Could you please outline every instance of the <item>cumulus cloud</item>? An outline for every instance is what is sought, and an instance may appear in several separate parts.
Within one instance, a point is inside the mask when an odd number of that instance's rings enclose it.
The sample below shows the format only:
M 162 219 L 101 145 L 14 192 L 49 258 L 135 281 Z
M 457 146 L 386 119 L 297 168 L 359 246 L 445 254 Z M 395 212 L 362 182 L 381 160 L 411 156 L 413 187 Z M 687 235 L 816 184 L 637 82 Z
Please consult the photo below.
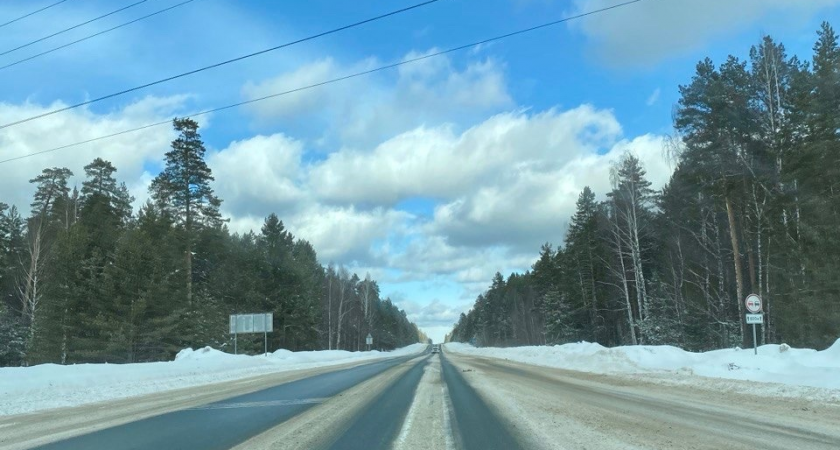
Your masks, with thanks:
M 68 167 L 75 175 L 70 181 L 71 186 L 80 186 L 85 177 L 83 167 L 97 157 L 111 161 L 118 170 L 116 175 L 119 181 L 125 181 L 131 192 L 141 201 L 146 197 L 146 185 L 152 178 L 145 170 L 146 165 L 160 164 L 174 134 L 169 126 L 156 127 L 95 142 L 13 161 L 0 165 L 3 175 L 0 179 L 0 201 L 18 206 L 23 214 L 28 214 L 34 187 L 27 181 L 38 175 L 46 167 Z M 94 138 L 164 120 L 181 107 L 184 97 L 157 98 L 149 97 L 107 114 L 99 115 L 83 109 L 69 111 L 0 130 L 0 159 L 8 159 Z M 40 114 L 66 105 L 60 102 L 47 105 L 28 103 L 20 105 L 0 104 L 0 123 L 6 123 Z
M 259 135 L 245 140 L 235 141 L 223 150 L 208 155 L 207 160 L 216 180 L 214 186 L 218 194 L 225 200 L 224 210 L 234 216 L 246 215 L 255 211 L 267 211 L 274 212 L 282 216 L 295 212 L 305 201 L 305 192 L 300 188 L 301 160 L 304 143 L 281 134 L 275 134 L 270 136 Z
M 605 143 L 613 142 L 621 132 L 621 127 L 610 112 L 585 106 L 562 112 L 553 110 L 528 116 L 524 112 L 506 113 L 492 117 L 460 134 L 455 132 L 451 126 L 423 127 L 401 134 L 378 145 L 371 151 L 347 150 L 331 154 L 327 160 L 312 171 L 313 182 L 320 196 L 331 201 L 344 202 L 373 202 L 387 206 L 409 196 L 423 196 L 435 198 L 451 198 L 484 185 L 489 181 L 507 177 L 512 170 L 529 170 L 541 172 L 557 168 L 580 152 L 593 152 Z
M 573 214 L 578 194 L 585 186 L 589 186 L 602 198 L 610 190 L 609 179 L 610 165 L 626 151 L 630 151 L 641 159 L 648 171 L 648 178 L 657 188 L 663 186 L 669 178 L 671 172 L 662 153 L 662 142 L 661 137 L 646 135 L 630 141 L 623 140 L 615 144 L 605 153 L 576 151 L 572 159 L 551 171 L 543 171 L 538 163 L 517 168 L 502 176 L 497 183 L 483 186 L 474 192 L 438 206 L 435 210 L 434 221 L 431 227 L 435 232 L 448 236 L 449 242 L 458 245 L 481 247 L 498 243 L 532 251 L 542 243 L 548 241 L 559 243 L 563 241 L 569 218 Z
M 457 68 L 449 58 L 442 56 L 400 66 L 396 70 L 368 77 L 345 80 L 340 83 L 292 93 L 248 106 L 251 112 L 259 122 L 285 120 L 316 122 L 322 135 L 318 137 L 335 145 L 353 147 L 368 147 L 399 133 L 427 123 L 436 124 L 456 119 L 468 120 L 514 106 L 507 89 L 503 65 L 491 58 L 475 60 Z M 249 100 L 310 85 L 377 67 L 386 63 L 372 57 L 348 64 L 341 64 L 329 57 L 307 63 L 294 70 L 260 81 L 251 81 L 244 86 L 243 95 Z M 403 61 L 423 56 L 436 51 L 432 49 L 426 52 L 411 52 L 402 57 Z
M 301 66 L 289 72 L 258 82 L 248 81 L 242 89 L 243 96 L 250 100 L 261 97 L 289 91 L 337 77 L 341 70 L 332 58 L 324 58 Z M 255 115 L 262 119 L 285 119 L 301 115 L 312 114 L 321 111 L 323 106 L 336 101 L 336 94 L 342 97 L 342 92 L 331 89 L 308 89 L 302 91 L 294 92 L 268 100 L 255 103 L 248 106 Z
M 713 40 L 725 39 L 771 16 L 785 17 L 779 23 L 788 23 L 807 18 L 826 8 L 840 4 L 840 0 L 783 0 L 737 1 L 680 0 L 676 1 L 644 1 L 600 14 L 590 16 L 583 20 L 569 22 L 569 27 L 585 35 L 601 59 L 608 64 L 616 66 L 647 66 L 658 63 L 665 58 L 704 48 Z M 575 0 L 573 15 L 614 5 L 615 0 Z
M 290 228 L 297 231 L 298 235 L 308 240 L 313 244 L 324 261 L 334 261 L 346 263 L 369 263 L 374 257 L 375 252 L 374 247 L 377 242 L 384 240 L 393 234 L 399 234 L 401 228 L 405 227 L 411 215 L 401 211 L 379 208 L 362 212 L 353 206 L 342 207 L 321 205 L 316 205 L 289 219 Z
M 529 267 L 540 245 L 545 242 L 562 243 L 569 217 L 573 214 L 577 197 L 584 186 L 590 186 L 602 199 L 610 189 L 609 166 L 628 150 L 641 158 L 655 187 L 663 186 L 672 171 L 662 153 L 662 138 L 650 134 L 626 140 L 620 125 L 611 112 L 584 105 L 572 109 L 535 112 L 518 111 L 495 115 L 459 133 L 450 125 L 419 127 L 397 135 L 368 150 L 339 149 L 324 159 L 303 164 L 306 143 L 281 134 L 239 140 L 208 158 L 217 179 L 216 191 L 226 201 L 224 209 L 235 217 L 247 217 L 230 223 L 235 231 L 258 230 L 263 216 L 276 211 L 295 234 L 311 241 L 324 260 L 400 271 L 394 282 L 411 282 L 444 275 L 469 287 L 469 297 L 477 293 L 473 283 L 482 284 L 496 272 L 507 273 Z M 434 198 L 436 205 L 429 217 L 421 217 L 397 208 L 400 201 L 416 197 Z

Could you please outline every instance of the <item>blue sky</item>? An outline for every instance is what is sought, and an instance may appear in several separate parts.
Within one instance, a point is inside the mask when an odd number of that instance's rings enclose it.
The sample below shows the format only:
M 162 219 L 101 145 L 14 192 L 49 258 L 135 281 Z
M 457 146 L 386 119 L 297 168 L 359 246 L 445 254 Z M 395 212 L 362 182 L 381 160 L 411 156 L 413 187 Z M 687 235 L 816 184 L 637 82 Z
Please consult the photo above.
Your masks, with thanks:
M 472 49 L 262 103 L 200 118 L 218 191 L 235 231 L 258 227 L 264 216 L 276 211 L 298 236 L 312 241 L 324 263 L 331 261 L 370 275 L 437 340 L 489 282 L 493 273 L 528 269 L 543 241 L 560 242 L 578 192 L 587 184 L 603 195 L 610 161 L 627 149 L 645 161 L 651 180 L 661 186 L 671 171 L 661 152 L 662 136 L 670 131 L 670 112 L 678 97 L 677 85 L 689 82 L 695 63 L 706 55 L 720 62 L 730 53 L 746 58 L 750 46 L 767 33 L 786 44 L 789 52 L 807 60 L 821 20 L 840 23 L 840 0 L 711 0 L 646 0 L 612 11 Z M 433 4 L 371 24 L 75 110 L 0 131 L 0 160 L 193 112 L 293 88 L 618 3 L 612 0 L 441 0 Z M 4 123 L 262 49 L 413 4 L 407 1 L 305 2 L 197 0 L 171 11 L 0 72 L 0 121 Z M 114 161 L 122 178 L 141 201 L 172 136 L 166 127 L 5 164 L 7 176 L 0 180 L 0 200 L 25 207 L 31 194 L 27 181 L 45 167 L 66 165 L 77 172 L 96 155 Z M 74 0 L 0 29 L 0 52 L 126 5 L 134 1 Z M 21 50 L 0 56 L 0 66 L 180 2 L 180 0 L 150 0 L 123 12 Z M 15 17 L 49 2 L 10 1 L 0 4 L 0 18 Z

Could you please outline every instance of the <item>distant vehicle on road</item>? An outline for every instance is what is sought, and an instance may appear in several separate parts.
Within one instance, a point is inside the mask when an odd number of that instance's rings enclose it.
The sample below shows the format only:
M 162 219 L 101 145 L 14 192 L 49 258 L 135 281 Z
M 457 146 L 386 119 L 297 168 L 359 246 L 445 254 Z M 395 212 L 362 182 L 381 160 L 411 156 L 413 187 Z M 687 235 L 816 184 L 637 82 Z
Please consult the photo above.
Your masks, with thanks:
M 439 345 L 433 345 L 432 348 L 431 353 L 439 353 L 440 351 Z

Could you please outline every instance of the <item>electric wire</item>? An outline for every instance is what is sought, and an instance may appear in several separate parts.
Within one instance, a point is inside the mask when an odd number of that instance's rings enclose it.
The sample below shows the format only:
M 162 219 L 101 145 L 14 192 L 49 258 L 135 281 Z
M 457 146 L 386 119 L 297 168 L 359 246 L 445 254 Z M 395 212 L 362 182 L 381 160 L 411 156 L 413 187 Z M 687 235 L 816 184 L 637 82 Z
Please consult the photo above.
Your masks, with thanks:
M 371 69 L 284 91 L 248 100 L 184 115 L 181 117 L 197 117 L 241 106 L 255 103 L 278 97 L 319 87 L 413 63 L 481 45 L 515 36 L 604 12 L 637 3 L 644 0 L 631 0 L 625 2 L 575 15 L 523 29 L 432 53 L 417 57 L 403 60 Z M 0 160 L 1 164 L 62 150 L 155 127 L 171 123 L 172 119 L 165 120 L 85 140 L 3 160 Z
M 59 113 L 95 103 L 177 79 L 223 66 L 236 62 L 267 53 L 349 29 L 425 6 L 442 0 L 427 0 L 427 1 L 347 25 L 276 46 L 199 68 L 155 81 L 116 92 L 86 101 L 50 111 L 23 119 L 8 123 L 0 126 L 0 130 L 13 126 Z
M 197 0 L 187 0 L 176 4 L 121 24 L 113 27 L 87 36 L 51 49 L 22 59 L 2 66 L 0 66 L 0 70 L 6 69 L 34 59 L 71 46 L 90 39 L 116 30 L 135 23 L 174 9 Z
M 0 53 L 0 56 L 2 56 L 27 47 L 67 32 L 107 17 L 146 2 L 149 0 L 141 0 L 126 6 L 89 20 L 64 29 L 54 33 Z
M 26 18 L 41 12 L 68 1 L 69 0 L 60 0 L 60 1 L 53 3 L 34 11 L 1 24 L 0 23 L 0 28 L 4 27 L 11 24 Z

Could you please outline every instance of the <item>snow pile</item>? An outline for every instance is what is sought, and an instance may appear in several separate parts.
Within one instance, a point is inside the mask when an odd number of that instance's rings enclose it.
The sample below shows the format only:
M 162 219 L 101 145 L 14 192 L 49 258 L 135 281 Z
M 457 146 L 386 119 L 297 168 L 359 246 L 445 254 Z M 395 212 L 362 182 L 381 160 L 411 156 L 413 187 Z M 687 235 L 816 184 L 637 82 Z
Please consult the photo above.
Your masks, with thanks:
M 164 362 L 125 364 L 84 364 L 65 366 L 53 364 L 46 364 L 29 367 L 0 368 L 0 416 L 26 413 L 53 408 L 73 406 L 219 382 L 228 381 L 276 372 L 321 367 L 353 362 L 359 362 L 415 354 L 427 349 L 426 344 L 414 344 L 391 352 L 308 351 L 304 352 L 294 352 L 279 350 L 266 356 L 231 355 L 209 347 L 196 350 L 184 349 L 177 354 L 174 361 Z
M 596 344 L 585 342 L 551 346 L 537 346 L 506 348 L 477 348 L 463 343 L 447 343 L 446 350 L 457 353 L 505 359 L 528 364 L 595 373 L 619 375 L 634 375 L 638 374 L 687 376 L 696 375 L 703 377 L 751 381 L 836 390 L 834 398 L 840 398 L 840 339 L 829 348 L 822 351 L 792 348 L 785 344 L 759 346 L 757 355 L 750 349 L 727 349 L 698 353 L 689 352 L 673 346 L 629 346 L 609 348 Z

